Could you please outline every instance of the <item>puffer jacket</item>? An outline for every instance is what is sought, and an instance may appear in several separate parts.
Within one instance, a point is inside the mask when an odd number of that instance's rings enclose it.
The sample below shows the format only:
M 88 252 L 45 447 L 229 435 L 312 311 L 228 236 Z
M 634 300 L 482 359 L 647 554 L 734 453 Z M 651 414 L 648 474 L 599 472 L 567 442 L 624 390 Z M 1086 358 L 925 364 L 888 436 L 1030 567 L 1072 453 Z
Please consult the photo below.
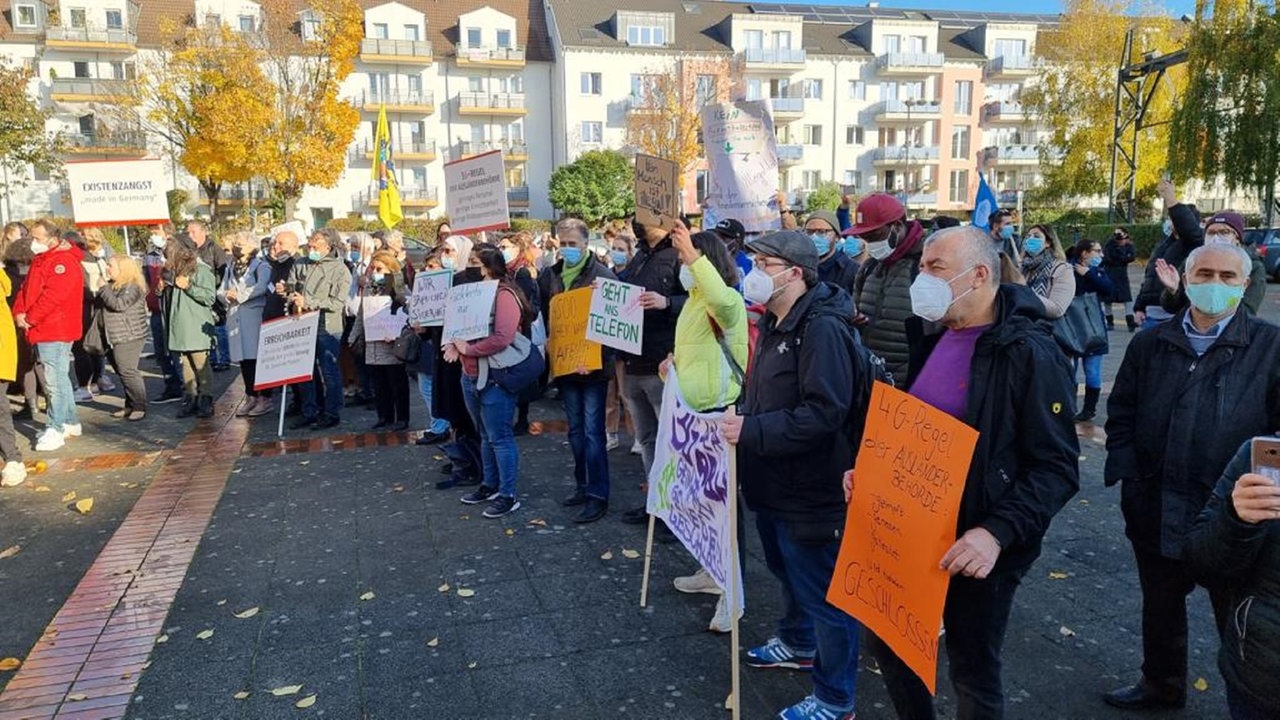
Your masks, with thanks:
M 1128 537 L 1136 547 L 1170 558 L 1181 558 L 1187 530 L 1203 508 L 1222 469 L 1243 440 L 1280 429 L 1280 330 L 1240 309 L 1203 356 L 1195 355 L 1182 328 L 1185 311 L 1132 339 L 1121 364 L 1108 402 L 1106 484 L 1122 483 L 1121 502 Z
M 534 293 L 529 293 L 522 288 L 526 295 L 526 299 L 537 298 L 540 303 L 539 309 L 549 328 L 556 320 L 551 313 L 551 302 L 554 297 L 568 290 L 576 290 L 590 287 L 597 278 L 616 280 L 616 275 L 591 253 L 586 264 L 568 288 L 564 287 L 562 275 L 564 260 L 558 260 L 553 266 L 545 268 L 538 276 Z M 609 346 L 601 346 L 601 359 L 602 369 L 590 372 L 585 375 L 571 374 L 556 378 L 555 382 L 575 382 L 584 383 L 607 382 L 613 375 L 615 353 Z M 514 282 L 519 283 L 518 275 Z
M 150 334 L 145 291 L 135 283 L 127 283 L 121 286 L 108 282 L 97 293 L 97 303 L 103 311 L 102 316 L 103 328 L 108 346 L 146 339 Z
M 1219 479 L 1207 504 L 1189 529 L 1183 557 L 1196 580 L 1210 589 L 1225 591 L 1229 598 L 1228 620 L 1222 628 L 1218 664 L 1226 684 L 1272 717 L 1280 717 L 1280 521 L 1272 520 L 1251 524 L 1241 521 L 1234 510 L 1231 494 L 1238 477 L 1251 471 L 1251 444 L 1247 441 L 1239 449 Z
M 689 267 L 696 282 L 677 321 L 674 358 L 681 394 L 690 407 L 699 412 L 705 412 L 735 404 L 740 394 L 741 388 L 712 325 L 712 318 L 717 324 L 738 367 L 746 372 L 748 359 L 748 319 L 742 296 L 725 282 L 709 259 L 702 257 Z
M 884 261 L 870 262 L 863 266 L 861 284 L 856 299 L 857 311 L 868 318 L 867 324 L 861 328 L 862 340 L 868 349 L 884 359 L 887 368 L 895 378 L 906 378 L 911 350 L 908 323 L 916 320 L 911 308 L 910 288 L 919 271 L 922 243 L 918 243 L 913 252 L 893 262 Z M 912 221 L 908 226 L 906 242 L 911 242 L 924 235 L 924 230 L 920 223 Z
M 341 335 L 343 331 L 343 312 L 346 306 L 351 280 L 351 275 L 344 262 L 335 255 L 331 254 L 318 260 L 300 258 L 293 264 L 286 284 L 289 290 L 301 292 L 304 297 L 307 311 L 320 310 L 320 321 L 319 330 L 333 335 Z

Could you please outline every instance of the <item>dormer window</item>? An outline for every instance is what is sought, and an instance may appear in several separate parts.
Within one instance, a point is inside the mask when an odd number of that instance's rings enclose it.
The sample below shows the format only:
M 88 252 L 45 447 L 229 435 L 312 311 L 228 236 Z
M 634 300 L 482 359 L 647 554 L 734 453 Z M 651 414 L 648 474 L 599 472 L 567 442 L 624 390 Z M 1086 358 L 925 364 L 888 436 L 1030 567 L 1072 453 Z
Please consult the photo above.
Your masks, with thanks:
M 15 6 L 14 16 L 14 25 L 16 29 L 35 29 L 38 25 L 36 7 L 34 4 L 19 4 Z
M 658 26 L 650 26 L 632 25 L 628 27 L 627 40 L 628 44 L 634 46 L 662 46 L 666 44 L 666 39 L 665 28 Z
M 121 10 L 117 9 L 108 9 L 105 14 L 106 16 L 106 28 L 112 30 L 118 30 L 123 29 L 123 14 Z
M 256 25 L 255 18 L 251 15 L 241 15 L 238 17 L 239 25 L 239 29 L 241 32 L 250 33 L 256 31 Z
M 481 29 L 477 27 L 470 27 L 466 29 L 467 47 L 470 48 L 478 48 L 482 47 L 482 40 Z
M 321 18 L 313 14 L 309 11 L 305 11 L 301 13 L 300 22 L 300 28 L 303 39 L 307 41 L 316 41 L 320 39 L 321 23 Z
M 497 43 L 497 48 L 507 49 L 511 47 L 511 31 L 506 29 L 499 29 L 496 31 Z
M 86 12 L 85 8 L 79 7 L 74 7 L 69 9 L 69 13 L 70 27 L 79 29 L 86 27 Z

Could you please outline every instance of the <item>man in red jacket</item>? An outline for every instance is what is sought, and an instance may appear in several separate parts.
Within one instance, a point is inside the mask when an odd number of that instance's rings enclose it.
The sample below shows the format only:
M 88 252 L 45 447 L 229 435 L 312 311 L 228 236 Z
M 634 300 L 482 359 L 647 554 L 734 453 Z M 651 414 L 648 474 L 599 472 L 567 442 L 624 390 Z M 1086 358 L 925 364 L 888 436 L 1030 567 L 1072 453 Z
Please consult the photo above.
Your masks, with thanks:
M 61 239 L 56 227 L 47 220 L 38 220 L 31 228 L 31 248 L 34 254 L 29 273 L 15 300 L 13 311 L 16 326 L 25 332 L 28 340 L 34 347 L 46 378 L 46 400 L 48 408 L 46 429 L 37 437 L 36 451 L 50 451 L 63 447 L 66 438 L 82 435 L 70 379 L 71 347 L 82 335 L 82 309 L 84 278 L 80 264 L 83 254 L 77 247 Z

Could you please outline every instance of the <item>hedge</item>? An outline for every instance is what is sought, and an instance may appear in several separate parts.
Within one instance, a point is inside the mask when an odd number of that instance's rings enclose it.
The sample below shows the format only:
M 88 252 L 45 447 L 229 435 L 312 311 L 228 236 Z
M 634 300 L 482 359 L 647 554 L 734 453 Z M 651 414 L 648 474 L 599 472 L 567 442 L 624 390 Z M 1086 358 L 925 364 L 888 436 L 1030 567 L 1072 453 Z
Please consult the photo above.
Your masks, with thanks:
M 428 219 L 407 218 L 395 226 L 406 236 L 433 246 L 436 242 L 436 229 L 442 222 L 446 222 L 448 218 Z M 385 226 L 377 219 L 366 220 L 358 217 L 347 217 L 330 220 L 325 226 L 344 232 L 353 232 L 357 231 L 372 232 L 385 230 Z M 551 228 L 551 222 L 546 220 L 523 218 L 513 218 L 511 222 L 510 232 L 528 231 L 536 234 L 547 231 Z

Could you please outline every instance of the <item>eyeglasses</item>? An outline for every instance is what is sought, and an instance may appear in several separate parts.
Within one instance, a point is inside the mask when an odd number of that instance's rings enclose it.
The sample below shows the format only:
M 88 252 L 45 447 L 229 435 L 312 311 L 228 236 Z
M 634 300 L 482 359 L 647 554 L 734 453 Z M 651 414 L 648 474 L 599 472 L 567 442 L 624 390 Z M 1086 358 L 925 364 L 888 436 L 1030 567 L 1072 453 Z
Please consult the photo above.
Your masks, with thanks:
M 765 269 L 771 266 L 777 266 L 790 267 L 790 264 L 782 260 L 773 259 L 763 260 L 758 258 L 753 260 L 753 267 L 760 269 Z

